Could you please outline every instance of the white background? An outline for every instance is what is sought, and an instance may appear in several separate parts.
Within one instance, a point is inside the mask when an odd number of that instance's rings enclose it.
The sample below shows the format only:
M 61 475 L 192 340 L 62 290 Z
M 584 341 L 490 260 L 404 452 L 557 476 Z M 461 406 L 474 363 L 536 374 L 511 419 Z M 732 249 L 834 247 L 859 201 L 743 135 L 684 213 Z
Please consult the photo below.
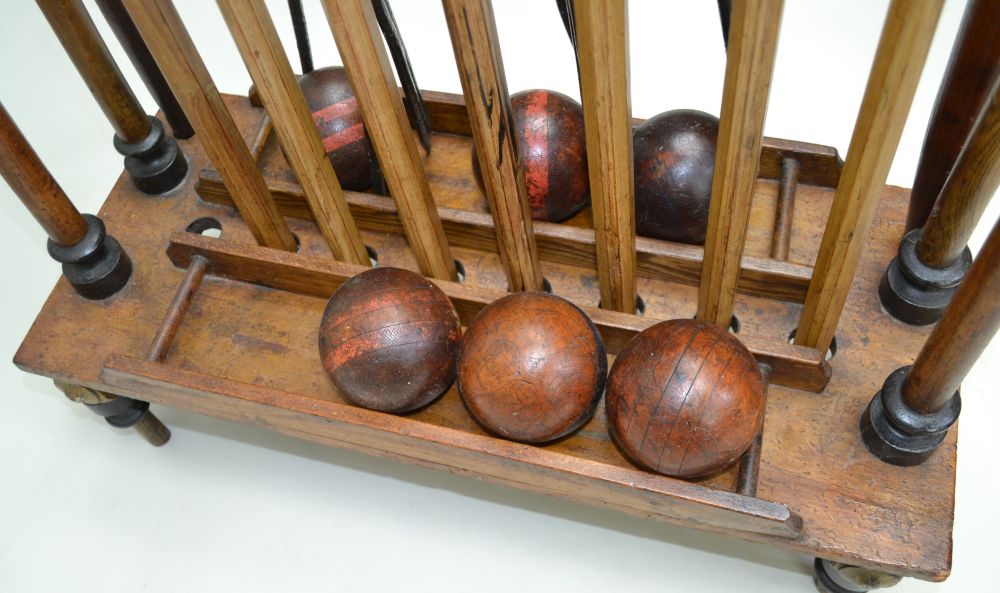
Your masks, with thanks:
M 323 591 L 332 590 L 483 591 L 811 591 L 811 558 L 630 518 L 618 514 L 299 441 L 257 429 L 156 408 L 175 436 L 168 446 L 154 450 L 137 436 L 114 431 L 81 406 L 70 404 L 47 380 L 23 374 L 7 362 L 0 364 L 0 591 Z M 25 0 L 3 0 L 0 16 L 0 97 L 53 173 L 82 211 L 95 212 L 121 171 L 121 159 L 112 148 L 110 128 L 34 4 Z M 864 0 L 787 0 L 766 127 L 768 135 L 832 145 L 845 154 L 887 3 Z M 632 105 L 636 117 L 685 106 L 718 114 L 725 58 L 715 2 L 633 0 L 630 10 Z M 995 506 L 1000 480 L 996 428 L 1000 415 L 997 339 L 964 385 L 953 577 L 940 586 L 906 579 L 897 591 L 996 591 L 995 538 L 1000 522 Z M 4 184 L 0 222 L 0 359 L 9 362 L 60 270 L 45 254 L 44 235 Z M 573 58 L 553 1 L 496 0 L 496 14 L 510 92 L 544 86 L 578 97 Z M 393 5 L 423 88 L 461 93 L 440 3 L 396 0 Z M 965 2 L 949 0 L 946 6 L 888 182 L 910 187 L 930 112 Z M 186 0 L 177 4 L 217 83 L 225 92 L 244 93 L 251 83 L 214 3 Z M 306 1 L 317 66 L 340 63 L 319 3 Z M 92 14 L 144 106 L 152 113 L 156 107 L 89 0 Z M 296 69 L 293 36 L 282 0 L 268 2 Z M 1000 200 L 990 209 L 971 244 L 977 250 L 1000 208 Z

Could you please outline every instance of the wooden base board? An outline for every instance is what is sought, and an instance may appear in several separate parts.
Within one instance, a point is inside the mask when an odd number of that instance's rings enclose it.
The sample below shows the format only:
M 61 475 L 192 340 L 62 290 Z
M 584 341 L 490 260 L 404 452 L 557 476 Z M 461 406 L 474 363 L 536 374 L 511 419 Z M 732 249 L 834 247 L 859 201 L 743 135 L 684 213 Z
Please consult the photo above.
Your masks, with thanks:
M 105 302 L 84 302 L 60 279 L 14 359 L 26 371 L 101 390 L 129 394 L 213 416 L 256 424 L 310 439 L 485 478 L 603 506 L 902 575 L 941 581 L 950 571 L 956 430 L 927 464 L 912 468 L 890 467 L 871 456 L 857 438 L 858 416 L 889 371 L 910 362 L 929 330 L 896 324 L 879 309 L 875 289 L 901 235 L 908 192 L 887 186 L 838 334 L 838 354 L 829 362 L 834 375 L 822 394 L 776 386 L 770 387 L 757 499 L 732 499 L 735 469 L 692 484 L 639 472 L 620 455 L 607 436 L 603 409 L 577 434 L 543 448 L 515 445 L 484 435 L 468 415 L 454 389 L 430 407 L 402 420 L 347 407 L 322 371 L 315 338 L 326 299 L 210 275 L 200 289 L 162 366 L 141 361 L 183 274 L 166 254 L 172 237 L 198 217 L 213 217 L 222 223 L 224 242 L 252 244 L 252 238 L 234 210 L 197 199 L 194 175 L 172 196 L 153 198 L 140 194 L 122 176 L 99 214 L 135 261 L 135 275 L 124 291 Z M 749 295 L 738 295 L 736 308 L 745 338 L 778 341 L 795 326 L 800 305 Z M 645 276 L 639 282 L 648 320 L 690 317 L 694 312 L 696 287 Z M 545 261 L 542 269 L 557 293 L 589 308 L 599 299 L 594 270 Z M 456 246 L 455 253 L 467 268 L 467 287 L 502 292 L 506 280 L 495 254 Z M 427 169 L 451 168 L 453 177 L 431 176 L 432 188 L 445 207 L 456 186 L 468 193 L 475 189 L 467 169 L 462 183 L 459 164 L 434 161 L 449 152 L 437 147 L 468 140 L 438 133 Z M 818 245 L 825 211 L 820 207 L 796 212 L 792 252 L 794 261 L 807 261 Z M 401 236 L 366 231 L 363 238 L 379 252 L 381 265 L 417 268 Z M 412 437 L 426 444 L 415 451 L 408 442 L 389 450 L 355 426 L 361 416 L 371 427 L 405 421 Z M 776 184 L 763 179 L 758 185 L 749 244 L 756 251 L 767 243 L 768 201 L 773 206 Z M 302 242 L 302 256 L 327 259 L 329 252 L 312 223 L 292 217 L 288 222 Z M 226 98 L 249 143 L 257 131 L 262 114 L 241 97 Z M 196 138 L 180 142 L 195 172 L 210 166 Z M 829 204 L 830 188 L 803 185 L 798 203 Z M 532 456 L 565 461 L 570 473 L 540 471 Z M 495 455 L 472 454 L 461 443 L 471 441 L 492 446 Z M 717 513 L 722 499 L 730 510 L 749 500 L 745 513 Z

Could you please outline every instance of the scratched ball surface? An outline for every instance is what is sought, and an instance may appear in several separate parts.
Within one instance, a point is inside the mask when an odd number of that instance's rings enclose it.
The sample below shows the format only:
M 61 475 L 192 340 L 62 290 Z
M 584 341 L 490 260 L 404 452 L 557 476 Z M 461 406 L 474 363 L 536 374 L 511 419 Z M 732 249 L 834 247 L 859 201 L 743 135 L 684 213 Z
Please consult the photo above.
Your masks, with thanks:
M 319 331 L 319 349 L 322 362 L 334 385 L 352 403 L 370 409 L 394 413 L 406 413 L 427 405 L 444 393 L 454 380 L 460 336 L 460 324 L 456 311 L 447 296 L 435 285 L 418 274 L 397 268 L 379 267 L 360 273 L 343 284 L 331 297 L 323 315 Z
M 554 222 L 563 221 L 576 213 L 589 203 L 589 184 L 583 114 L 582 107 L 573 99 L 557 92 L 545 90 L 527 90 L 512 95 L 510 100 L 519 155 L 523 166 L 527 196 L 533 219 Z M 484 191 L 480 167 L 473 145 L 472 152 L 473 171 L 480 189 Z
M 633 135 L 636 232 L 642 236 L 693 244 L 704 244 L 706 235 L 718 130 L 718 118 L 703 112 L 694 110 L 675 110 L 663 113 L 651 118 L 636 128 Z
M 328 156 L 344 189 L 360 192 L 370 187 L 373 180 L 372 164 L 373 148 L 365 131 L 363 120 L 351 85 L 345 69 L 341 67 L 326 67 L 315 70 L 299 78 L 299 84 Z
M 578 307 L 561 298 L 541 291 L 510 294 L 485 307 L 469 325 L 461 345 L 458 363 L 458 389 L 469 411 L 485 428 L 502 437 L 526 443 L 543 443 L 565 436 L 580 427 L 592 416 L 603 391 L 606 379 L 607 361 L 602 341 L 591 321 Z
M 766 385 L 752 355 L 736 337 L 714 325 L 695 320 L 664 321 L 645 330 L 629 341 L 616 359 L 610 371 L 605 399 L 609 431 L 627 457 L 641 467 L 674 477 L 689 478 L 711 474 L 732 464 L 747 450 L 761 429 L 764 418 Z

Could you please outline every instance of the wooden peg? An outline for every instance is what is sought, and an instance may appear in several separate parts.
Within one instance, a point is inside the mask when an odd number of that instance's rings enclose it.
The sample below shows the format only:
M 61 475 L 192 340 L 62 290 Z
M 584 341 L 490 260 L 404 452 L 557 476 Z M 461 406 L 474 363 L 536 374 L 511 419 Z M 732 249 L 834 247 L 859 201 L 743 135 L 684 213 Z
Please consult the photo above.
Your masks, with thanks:
M 218 4 L 270 117 L 285 154 L 302 187 L 317 224 L 336 260 L 369 266 L 370 260 L 331 163 L 328 158 L 310 112 L 266 8 L 262 0 L 218 0 Z
M 260 245 L 295 252 L 297 248 L 294 236 L 281 216 L 252 156 L 249 151 L 178 14 L 170 0 L 124 0 L 126 8 L 194 126 L 208 156 L 219 171 L 245 222 Z
M 396 203 L 408 242 L 423 275 L 446 280 L 457 280 L 455 263 L 443 229 L 417 147 L 413 137 L 371 4 L 369 0 L 324 0 L 323 4 L 339 51 L 350 78 L 369 135 L 380 163 L 391 195 Z
M 963 148 L 966 144 L 979 115 L 990 98 L 993 85 L 1000 75 L 1000 3 L 993 0 L 970 0 L 967 5 L 936 100 L 926 134 L 911 193 L 905 232 L 923 227 Z
M 815 348 L 825 352 L 831 345 L 889 169 L 892 162 L 944 0 L 893 0 L 888 11 L 840 180 L 825 230 L 795 337 L 796 344 Z
M 121 0 L 95 0 L 98 6 L 116 37 L 122 46 L 155 101 L 162 111 L 170 127 L 174 137 L 183 139 L 191 137 L 194 133 L 190 123 L 135 26 L 128 14 Z
M 957 420 L 961 409 L 960 384 L 986 348 L 1000 327 L 1000 222 L 998 220 L 946 310 L 911 366 L 898 369 L 890 374 L 863 414 L 860 427 L 862 438 L 870 451 L 884 461 L 897 465 L 915 465 L 927 459 L 943 440 L 949 427 Z
M 926 325 L 938 320 L 968 271 L 973 257 L 966 244 L 992 197 L 1000 186 L 1000 78 L 997 78 L 992 96 L 973 131 L 924 226 L 908 232 L 900 245 L 898 254 L 888 267 L 879 288 L 879 297 L 885 309 L 897 319 L 915 325 Z
M 756 182 L 764 120 L 775 56 L 783 0 L 750 0 L 736 3 L 732 15 L 726 71 L 703 264 L 699 292 L 697 315 L 699 319 L 725 327 L 730 326 L 753 193 Z
M 498 241 L 500 257 L 506 269 L 509 291 L 542 291 L 543 282 L 520 160 L 515 138 L 513 118 L 499 46 L 491 0 L 444 0 L 443 4 L 468 111 L 485 193 L 489 201 Z
M 635 220 L 629 76 L 627 10 L 625 0 L 574 3 L 575 28 L 586 136 L 591 195 L 602 308 L 634 314 L 637 304 L 636 281 Z
M 145 193 L 158 194 L 173 190 L 183 182 L 188 170 L 187 162 L 174 140 L 165 134 L 162 123 L 145 113 L 116 65 L 81 0 L 37 0 L 38 5 L 72 61 L 115 130 L 114 144 L 117 151 L 125 157 L 125 168 L 138 188 Z
M 131 261 L 116 239 L 106 233 L 103 222 L 95 216 L 81 215 L 46 168 L 0 102 L 0 173 L 49 236 L 48 249 L 50 255 L 62 264 L 64 274 L 78 294 L 89 299 L 102 299 L 112 296 L 127 284 L 132 272 Z
M 788 260 L 793 226 L 795 195 L 797 191 L 800 163 L 793 157 L 784 157 L 782 161 L 782 166 L 778 196 L 776 206 L 775 222 L 773 229 L 770 255 L 773 259 Z

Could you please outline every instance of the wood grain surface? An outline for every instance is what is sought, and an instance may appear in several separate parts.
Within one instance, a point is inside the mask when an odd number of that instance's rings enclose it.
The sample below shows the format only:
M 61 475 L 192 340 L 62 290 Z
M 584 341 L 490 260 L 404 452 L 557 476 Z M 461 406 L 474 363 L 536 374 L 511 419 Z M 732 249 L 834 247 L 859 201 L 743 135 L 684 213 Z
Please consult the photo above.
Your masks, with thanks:
M 534 235 L 521 158 L 516 142 L 516 129 L 512 113 L 493 12 L 490 0 L 444 0 L 443 5 L 467 108 L 484 188 L 494 223 L 500 257 L 507 271 L 510 291 L 537 291 L 543 288 L 543 280 Z
M 581 94 L 584 112 L 593 220 L 596 242 L 597 267 L 601 289 L 601 307 L 632 314 L 637 306 L 635 217 L 632 142 L 629 78 L 627 9 L 625 0 L 613 0 L 606 2 L 586 2 L 575 5 L 577 52 Z
M 776 51 L 783 0 L 748 0 L 736 4 L 731 15 L 728 37 L 726 70 L 705 243 L 705 255 L 699 293 L 697 316 L 701 320 L 728 328 L 731 322 L 741 261 L 744 251 L 754 185 L 756 181 L 762 135 Z
M 399 210 L 408 241 L 424 275 L 436 278 L 453 280 L 457 278 L 455 263 L 438 215 L 416 143 L 412 133 L 370 1 L 365 0 L 324 0 L 323 4 L 341 57 L 347 71 L 388 188 Z
M 748 294 L 738 299 L 735 311 L 743 323 L 740 338 L 758 360 L 774 365 L 774 380 L 799 376 L 782 367 L 785 355 L 807 356 L 833 373 L 822 395 L 773 384 L 769 387 L 756 499 L 735 496 L 736 468 L 692 483 L 640 471 L 622 456 L 609 437 L 603 405 L 577 433 L 540 448 L 488 437 L 466 411 L 455 388 L 448 391 L 436 403 L 403 419 L 351 406 L 331 384 L 319 360 L 317 328 L 327 300 L 339 282 L 365 269 L 333 260 L 316 226 L 295 217 L 287 221 L 303 243 L 300 254 L 258 247 L 236 209 L 198 200 L 193 175 L 171 200 L 148 200 L 122 176 L 99 214 L 136 263 L 133 280 L 111 303 L 82 303 L 65 281 L 59 281 L 14 359 L 21 369 L 83 385 L 271 429 L 339 447 L 346 447 L 642 516 L 899 574 L 941 581 L 950 572 L 956 430 L 926 464 L 908 469 L 888 466 L 868 454 L 857 435 L 857 418 L 889 372 L 910 362 L 930 329 L 902 326 L 880 312 L 875 289 L 901 238 L 908 195 L 904 189 L 886 187 L 840 325 L 838 354 L 826 364 L 816 350 L 787 345 L 787 335 L 797 320 L 799 305 Z M 696 288 L 678 281 L 640 277 L 637 284 L 647 306 L 645 318 L 594 308 L 601 296 L 594 267 L 542 262 L 555 291 L 584 309 L 599 328 L 609 353 L 618 352 L 631 336 L 660 320 L 692 317 Z M 453 249 L 466 268 L 466 283 L 436 282 L 451 298 L 466 324 L 484 304 L 505 295 L 506 277 L 496 253 L 457 246 Z M 211 255 L 210 273 L 196 295 L 163 364 L 141 361 L 184 273 L 182 268 L 198 253 Z M 435 195 L 443 208 L 472 203 L 471 210 L 482 209 L 469 169 L 469 139 L 434 134 L 434 153 L 454 143 L 455 161 L 428 159 L 428 169 L 437 172 Z M 833 191 L 804 182 L 799 187 L 790 254 L 793 261 L 811 258 Z M 748 253 L 766 258 L 771 241 L 777 184 L 759 181 L 747 243 Z M 380 264 L 420 270 L 400 235 L 362 230 L 363 239 L 380 253 Z M 259 134 L 263 113 L 244 98 L 225 98 L 248 143 Z M 223 226 L 223 240 L 182 232 L 192 220 L 212 216 Z M 179 142 L 195 172 L 212 166 L 198 137 Z M 289 172 L 273 142 L 260 161 L 267 177 Z M 163 251 L 173 241 L 172 258 Z
M 868 245 L 869 231 L 890 166 L 893 159 L 943 4 L 942 0 L 893 0 L 885 21 L 852 137 L 846 162 L 815 264 L 813 276 L 795 336 L 796 343 L 826 351 L 832 342 L 864 248 Z
M 218 4 L 268 113 L 286 156 L 302 188 L 315 220 L 336 259 L 357 264 L 368 264 L 370 259 L 347 205 L 341 187 L 314 123 L 310 110 L 303 96 L 268 11 L 262 0 L 239 2 L 233 0 L 220 0 Z

